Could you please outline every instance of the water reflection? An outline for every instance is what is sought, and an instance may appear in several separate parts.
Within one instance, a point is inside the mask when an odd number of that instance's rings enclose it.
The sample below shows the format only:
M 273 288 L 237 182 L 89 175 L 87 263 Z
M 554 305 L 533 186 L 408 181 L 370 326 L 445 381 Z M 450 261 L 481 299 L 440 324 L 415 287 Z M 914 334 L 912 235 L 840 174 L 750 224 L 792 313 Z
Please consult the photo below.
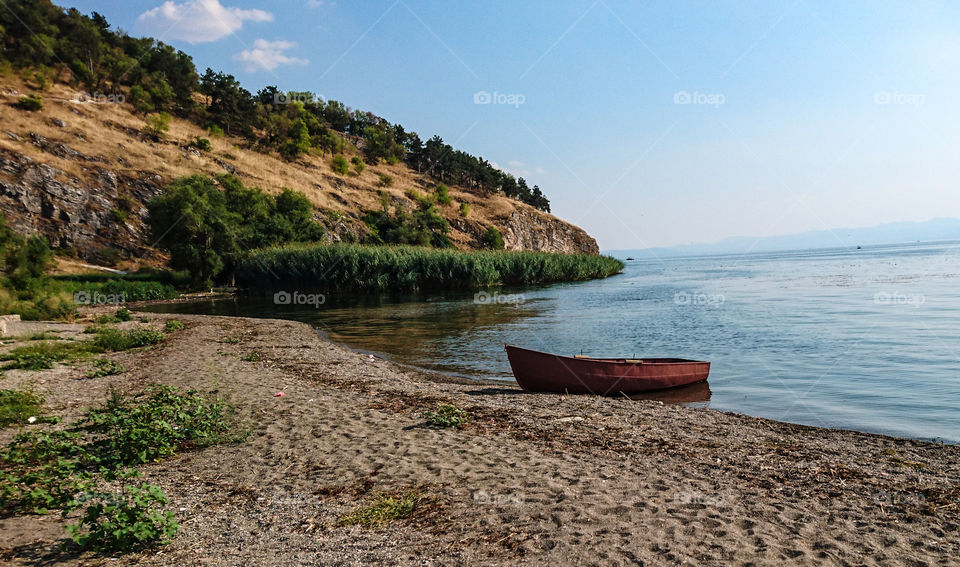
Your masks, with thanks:
M 711 397 L 711 391 L 707 381 L 703 381 L 697 383 L 664 390 L 660 390 L 651 392 L 645 392 L 628 395 L 629 398 L 635 400 L 653 400 L 660 401 L 665 404 L 687 404 L 693 407 L 701 407 L 706 408 Z

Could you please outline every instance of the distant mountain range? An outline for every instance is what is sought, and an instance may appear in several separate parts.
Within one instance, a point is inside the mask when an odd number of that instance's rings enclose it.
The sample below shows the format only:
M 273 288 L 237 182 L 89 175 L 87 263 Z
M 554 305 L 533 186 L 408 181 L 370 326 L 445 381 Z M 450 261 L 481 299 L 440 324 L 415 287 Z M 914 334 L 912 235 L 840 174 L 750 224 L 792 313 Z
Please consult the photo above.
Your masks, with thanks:
M 754 252 L 852 247 L 917 242 L 926 242 L 950 240 L 960 240 L 960 219 L 950 218 L 938 218 L 927 221 L 889 223 L 871 227 L 811 231 L 796 234 L 762 237 L 730 237 L 714 243 L 691 244 L 657 248 L 603 251 L 619 258 L 633 257 L 638 258 L 654 256 L 681 256 L 719 254 L 740 254 Z

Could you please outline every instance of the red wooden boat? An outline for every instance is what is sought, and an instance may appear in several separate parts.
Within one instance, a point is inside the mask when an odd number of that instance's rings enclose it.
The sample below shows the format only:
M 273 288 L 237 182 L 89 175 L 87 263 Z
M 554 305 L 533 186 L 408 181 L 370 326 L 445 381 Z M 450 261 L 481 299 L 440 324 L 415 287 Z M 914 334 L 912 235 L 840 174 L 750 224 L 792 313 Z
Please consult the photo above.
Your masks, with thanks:
M 708 377 L 710 362 L 673 358 L 647 358 L 643 359 L 571 357 L 542 352 L 504 344 L 516 380 L 524 390 L 542 392 L 573 393 L 584 393 L 602 395 L 627 394 L 664 389 L 705 381 Z

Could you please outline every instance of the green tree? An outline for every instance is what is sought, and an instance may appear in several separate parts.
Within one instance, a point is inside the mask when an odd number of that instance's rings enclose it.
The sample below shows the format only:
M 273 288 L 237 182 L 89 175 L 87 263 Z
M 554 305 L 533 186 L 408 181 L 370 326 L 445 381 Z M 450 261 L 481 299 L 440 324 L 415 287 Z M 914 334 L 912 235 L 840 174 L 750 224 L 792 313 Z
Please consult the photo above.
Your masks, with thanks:
M 170 251 L 172 268 L 180 270 L 188 270 L 193 284 L 198 287 L 209 287 L 228 261 L 234 260 L 241 250 L 236 237 L 241 217 L 228 209 L 225 196 L 211 179 L 200 175 L 193 176 L 176 180 L 164 192 L 147 203 L 151 236 L 158 245 Z

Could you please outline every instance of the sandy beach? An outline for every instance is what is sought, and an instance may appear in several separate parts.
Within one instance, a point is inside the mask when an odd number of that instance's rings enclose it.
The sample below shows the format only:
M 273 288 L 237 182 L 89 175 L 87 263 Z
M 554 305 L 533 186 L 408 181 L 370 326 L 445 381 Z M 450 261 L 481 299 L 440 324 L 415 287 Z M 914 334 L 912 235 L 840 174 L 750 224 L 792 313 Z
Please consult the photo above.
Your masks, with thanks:
M 88 407 L 104 403 L 111 385 L 132 394 L 155 382 L 228 395 L 253 432 L 245 442 L 190 451 L 140 469 L 146 479 L 163 487 L 182 527 L 171 543 L 151 551 L 112 557 L 61 551 L 66 521 L 57 515 L 0 518 L 0 561 L 12 565 L 525 565 L 956 565 L 960 556 L 960 447 L 789 424 L 734 414 L 623 399 L 523 393 L 515 384 L 455 379 L 375 359 L 328 342 L 307 325 L 285 321 L 177 315 L 188 326 L 157 347 L 111 355 L 130 370 L 113 378 L 83 379 L 84 368 L 64 366 L 44 372 L 8 371 L 2 387 L 14 388 L 32 381 L 47 397 L 48 412 L 70 422 Z M 339 527 L 336 520 L 375 495 L 417 489 L 425 500 L 413 517 L 378 528 Z M 460 430 L 428 427 L 421 415 L 441 401 L 467 409 L 474 419 Z M 0 431 L 0 442 L 7 444 L 17 430 Z M 80 326 L 49 324 L 68 332 L 79 332 Z M 155 325 L 172 316 L 149 314 Z

